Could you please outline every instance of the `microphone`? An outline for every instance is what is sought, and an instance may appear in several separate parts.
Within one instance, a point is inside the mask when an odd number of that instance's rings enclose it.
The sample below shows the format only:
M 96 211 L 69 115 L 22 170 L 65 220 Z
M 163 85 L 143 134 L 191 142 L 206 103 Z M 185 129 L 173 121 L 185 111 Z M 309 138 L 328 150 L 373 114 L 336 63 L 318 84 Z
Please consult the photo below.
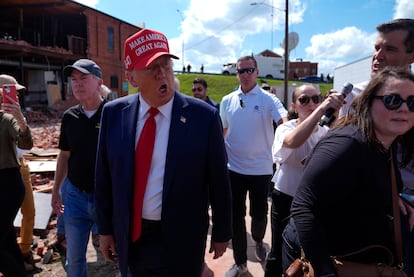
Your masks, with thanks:
M 331 108 L 327 109 L 324 114 L 321 118 L 318 125 L 323 126 L 329 123 L 332 119 L 335 109 Z M 343 85 L 343 87 L 341 93 L 342 94 L 344 98 L 352 91 L 353 87 L 354 86 L 350 83 L 348 82 Z

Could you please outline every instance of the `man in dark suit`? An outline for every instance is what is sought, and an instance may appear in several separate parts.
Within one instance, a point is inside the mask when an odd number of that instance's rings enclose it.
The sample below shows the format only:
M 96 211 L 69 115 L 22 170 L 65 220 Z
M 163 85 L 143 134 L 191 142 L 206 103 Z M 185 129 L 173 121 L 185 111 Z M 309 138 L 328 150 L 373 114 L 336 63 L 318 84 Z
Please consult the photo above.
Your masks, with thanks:
M 98 228 L 100 235 L 100 248 L 105 258 L 111 260 L 114 254 L 118 255 L 122 276 L 126 276 L 129 269 L 133 276 L 200 276 L 203 267 L 209 220 L 208 208 L 210 203 L 212 211 L 212 237 L 210 253 L 214 252 L 214 258 L 220 257 L 225 252 L 232 234 L 231 223 L 231 194 L 227 166 L 227 159 L 223 138 L 221 122 L 217 109 L 203 102 L 174 91 L 174 79 L 172 59 L 177 57 L 169 53 L 168 42 L 163 34 L 153 30 L 143 29 L 126 40 L 124 47 L 124 56 L 126 75 L 130 83 L 139 89 L 140 93 L 117 99 L 105 105 L 102 117 L 97 159 L 96 180 L 96 204 Z M 134 153 L 147 118 L 155 118 L 156 127 L 154 147 L 141 212 L 137 220 L 134 209 L 136 202 L 135 194 L 138 189 L 134 179 L 144 171 L 135 167 L 141 163 L 142 156 Z M 137 240 L 134 231 L 138 223 L 142 223 L 140 236 Z M 154 108 L 158 110 L 155 116 L 146 112 Z

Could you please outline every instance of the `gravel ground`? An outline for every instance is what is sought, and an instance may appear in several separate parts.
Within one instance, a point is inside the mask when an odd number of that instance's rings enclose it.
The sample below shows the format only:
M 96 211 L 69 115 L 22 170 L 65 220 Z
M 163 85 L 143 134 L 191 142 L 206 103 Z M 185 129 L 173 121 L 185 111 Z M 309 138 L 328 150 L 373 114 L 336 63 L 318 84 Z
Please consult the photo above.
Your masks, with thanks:
M 91 242 L 93 238 L 90 238 L 86 255 L 87 259 L 88 268 L 88 272 L 89 276 L 94 277 L 113 277 L 118 276 L 119 271 L 117 263 L 112 263 L 105 261 L 99 249 L 93 246 Z M 29 275 L 29 277 L 65 277 L 66 273 L 64 267 L 65 260 L 63 254 L 62 256 L 54 246 L 51 252 L 53 252 L 53 257 L 50 263 L 46 264 L 43 263 L 43 258 L 40 262 L 36 263 L 37 270 Z

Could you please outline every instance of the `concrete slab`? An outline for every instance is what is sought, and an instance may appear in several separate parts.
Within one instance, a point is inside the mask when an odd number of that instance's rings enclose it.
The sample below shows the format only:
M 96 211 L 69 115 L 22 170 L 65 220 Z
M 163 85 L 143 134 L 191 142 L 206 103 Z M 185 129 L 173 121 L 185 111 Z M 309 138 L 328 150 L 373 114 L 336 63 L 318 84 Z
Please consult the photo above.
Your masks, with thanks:
M 48 172 L 55 172 L 56 168 L 57 161 L 55 160 L 39 160 L 37 161 L 29 161 L 27 162 L 31 173 Z
M 247 238 L 247 247 L 248 245 L 247 254 L 248 259 L 247 264 L 248 272 L 239 277 L 257 277 L 264 276 L 264 272 L 265 262 L 261 262 L 256 259 L 254 254 L 255 250 L 255 243 L 250 234 L 251 219 L 249 215 L 249 202 L 247 199 L 246 204 L 247 209 L 246 213 L 247 215 L 245 218 L 246 222 Z M 205 260 L 208 266 L 213 272 L 215 277 L 224 277 L 226 272 L 234 263 L 232 245 L 230 244 L 227 250 L 221 258 L 213 260 L 213 253 L 208 253 L 210 240 L 211 242 L 210 232 L 209 232 L 206 249 Z M 265 235 L 263 242 L 264 246 L 269 253 L 271 245 L 271 235 L 270 216 L 271 200 L 269 200 L 268 203 L 269 210 L 268 215 L 268 222 Z
M 35 220 L 34 229 L 38 231 L 45 231 L 47 228 L 52 213 L 51 200 L 51 194 L 47 193 L 33 192 L 34 196 L 35 206 L 36 211 L 35 214 Z M 14 226 L 20 228 L 21 226 L 22 215 L 20 209 L 14 221 Z

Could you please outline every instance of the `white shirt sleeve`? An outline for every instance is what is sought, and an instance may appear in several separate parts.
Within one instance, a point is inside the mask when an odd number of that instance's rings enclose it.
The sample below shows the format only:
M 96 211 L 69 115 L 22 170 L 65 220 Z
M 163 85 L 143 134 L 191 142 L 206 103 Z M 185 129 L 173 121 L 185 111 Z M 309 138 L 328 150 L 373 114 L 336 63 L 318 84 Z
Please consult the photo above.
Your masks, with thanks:
M 276 163 L 283 163 L 292 153 L 294 149 L 285 147 L 283 147 L 283 142 L 286 136 L 290 133 L 295 129 L 297 125 L 296 123 L 296 119 L 295 119 L 284 123 L 278 126 L 275 133 L 274 141 L 272 147 L 272 152 L 273 162 Z

